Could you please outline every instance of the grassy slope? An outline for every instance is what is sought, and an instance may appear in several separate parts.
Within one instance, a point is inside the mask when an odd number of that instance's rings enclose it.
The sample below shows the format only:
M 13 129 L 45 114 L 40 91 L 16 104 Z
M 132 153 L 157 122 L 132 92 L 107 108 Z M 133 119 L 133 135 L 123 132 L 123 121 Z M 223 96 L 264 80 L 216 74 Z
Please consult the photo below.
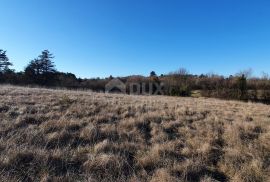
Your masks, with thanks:
M 84 181 L 205 181 L 217 180 L 222 181 L 230 180 L 237 181 L 265 181 L 270 180 L 270 106 L 212 99 L 179 98 L 171 97 L 109 95 L 86 92 L 64 91 L 58 91 L 42 89 L 31 89 L 19 87 L 1 86 L 0 95 L 0 180 L 51 181 L 75 180 Z

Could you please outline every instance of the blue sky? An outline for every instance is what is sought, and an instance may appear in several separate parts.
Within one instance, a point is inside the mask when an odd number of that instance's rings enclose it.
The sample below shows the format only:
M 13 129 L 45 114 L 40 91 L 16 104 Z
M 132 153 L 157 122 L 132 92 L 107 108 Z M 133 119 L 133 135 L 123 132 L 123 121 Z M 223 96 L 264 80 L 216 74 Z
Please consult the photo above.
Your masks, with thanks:
M 257 76 L 263 71 L 270 73 L 270 0 L 264 0 L 143 0 L 17 0 L 0 0 L 0 49 L 6 50 L 17 71 L 22 70 L 29 61 L 39 55 L 42 50 L 49 49 L 55 56 L 55 63 L 59 71 L 71 72 L 81 77 L 89 77 L 122 76 L 136 74 L 148 75 L 153 70 L 160 74 L 169 72 L 185 66 L 190 72 L 197 74 L 211 72 L 227 75 L 233 74 L 243 69 L 252 68 Z

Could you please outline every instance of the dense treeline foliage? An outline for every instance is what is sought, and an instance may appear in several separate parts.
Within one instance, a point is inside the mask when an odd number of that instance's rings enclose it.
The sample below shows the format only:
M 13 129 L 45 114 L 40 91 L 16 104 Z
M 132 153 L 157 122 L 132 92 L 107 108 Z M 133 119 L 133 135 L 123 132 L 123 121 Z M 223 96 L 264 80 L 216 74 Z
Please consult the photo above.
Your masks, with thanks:
M 125 84 L 127 93 L 144 94 L 162 94 L 174 96 L 199 96 L 220 98 L 227 99 L 231 99 L 248 101 L 249 100 L 259 102 L 270 103 L 270 82 L 269 77 L 265 72 L 261 78 L 252 78 L 250 70 L 240 72 L 234 76 L 226 77 L 213 74 L 192 75 L 185 69 L 179 69 L 179 70 L 163 75 L 158 76 L 155 71 L 151 71 L 149 77 L 139 76 L 132 76 L 117 78 Z M 38 57 L 30 61 L 23 72 L 16 72 L 11 68 L 13 65 L 7 56 L 6 51 L 0 50 L 0 83 L 4 84 L 27 85 L 35 85 L 49 87 L 61 87 L 73 89 L 90 89 L 94 91 L 104 92 L 107 83 L 114 79 L 112 76 L 102 79 L 98 78 L 92 79 L 85 79 L 77 78 L 73 73 L 65 73 L 57 71 L 53 60 L 54 56 L 48 50 L 44 50 Z

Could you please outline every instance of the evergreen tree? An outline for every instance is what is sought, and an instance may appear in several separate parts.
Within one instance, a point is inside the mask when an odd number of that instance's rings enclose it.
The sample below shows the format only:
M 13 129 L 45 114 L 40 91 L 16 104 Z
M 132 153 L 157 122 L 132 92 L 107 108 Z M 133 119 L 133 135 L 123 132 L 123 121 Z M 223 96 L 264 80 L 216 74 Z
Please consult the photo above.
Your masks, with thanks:
M 47 50 L 43 50 L 41 55 L 37 56 L 39 57 L 31 61 L 25 69 L 25 74 L 27 81 L 28 82 L 37 84 L 42 85 L 54 85 L 56 81 L 56 74 L 57 72 L 53 61 L 51 60 L 54 58 L 52 54 Z
M 156 77 L 158 75 L 154 72 L 156 71 L 151 71 L 150 73 L 150 77 Z
M 54 58 L 53 54 L 51 54 L 48 50 L 44 50 L 43 52 L 42 50 L 42 53 L 38 58 L 41 68 L 42 74 L 51 73 L 55 73 L 56 71 L 54 63 L 52 60 Z
M 31 61 L 30 62 L 28 65 L 25 69 L 25 73 L 29 73 L 29 74 L 31 73 L 33 75 L 41 75 L 42 73 L 42 65 L 40 60 L 39 59 L 35 59 Z
M 6 54 L 6 51 L 3 51 L 1 48 L 0 51 L 0 73 L 4 73 L 12 71 L 9 69 L 9 66 L 12 66 L 12 64 L 9 60 L 9 59 Z

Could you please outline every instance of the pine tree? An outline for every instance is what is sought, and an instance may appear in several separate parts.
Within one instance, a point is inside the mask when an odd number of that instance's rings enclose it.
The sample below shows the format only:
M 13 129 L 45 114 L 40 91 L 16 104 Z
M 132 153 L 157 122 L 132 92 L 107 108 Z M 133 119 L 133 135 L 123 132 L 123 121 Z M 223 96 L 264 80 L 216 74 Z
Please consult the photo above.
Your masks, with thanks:
M 33 75 L 41 75 L 42 73 L 42 67 L 41 63 L 39 59 L 35 59 L 31 61 L 30 62 L 26 68 L 25 69 L 25 73 Z
M 54 58 L 52 54 L 47 50 L 44 50 L 41 55 L 37 58 L 31 61 L 26 68 L 25 71 L 31 72 L 35 74 L 36 75 L 42 75 L 51 73 L 55 73 L 56 71 L 55 66 L 52 60 Z
M 55 77 L 57 72 L 54 64 L 52 60 L 54 58 L 52 54 L 47 50 L 43 50 L 41 55 L 37 56 L 39 57 L 31 61 L 25 69 L 25 75 L 28 81 L 36 84 L 45 85 L 50 85 L 54 84 L 55 80 Z
M 41 70 L 42 74 L 53 73 L 57 72 L 56 71 L 54 63 L 52 60 L 54 58 L 53 54 L 51 54 L 48 50 L 44 50 L 43 52 L 42 50 L 42 54 L 38 57 L 39 62 L 40 60 Z
M 154 72 L 156 71 L 151 71 L 150 73 L 150 77 L 156 77 L 158 75 Z
M 5 73 L 9 71 L 10 71 L 9 66 L 12 66 L 12 64 L 9 60 L 9 59 L 6 54 L 6 51 L 3 51 L 1 48 L 0 50 L 0 73 Z

